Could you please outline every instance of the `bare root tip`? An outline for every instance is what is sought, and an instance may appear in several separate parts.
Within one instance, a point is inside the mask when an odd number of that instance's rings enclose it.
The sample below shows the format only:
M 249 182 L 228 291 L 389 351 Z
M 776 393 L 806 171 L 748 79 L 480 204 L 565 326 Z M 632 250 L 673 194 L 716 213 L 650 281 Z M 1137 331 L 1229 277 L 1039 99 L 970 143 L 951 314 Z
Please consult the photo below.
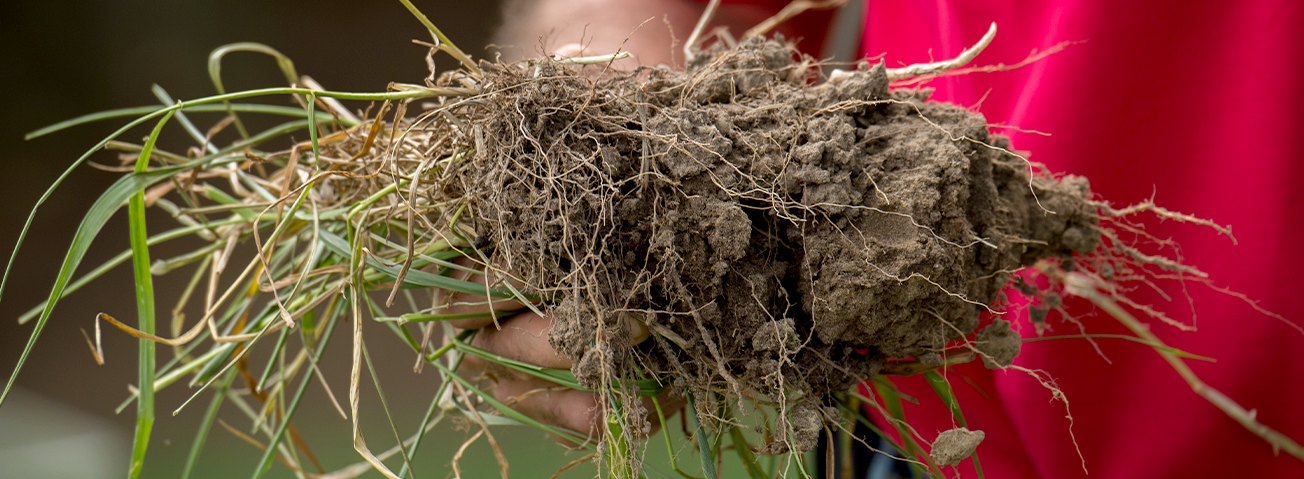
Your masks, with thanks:
M 1119 218 L 1145 211 L 1149 211 L 1162 218 L 1186 223 L 1190 223 L 1209 227 L 1230 238 L 1235 246 L 1238 242 L 1233 234 L 1230 226 L 1223 226 L 1212 221 L 1194 216 L 1172 211 L 1158 206 L 1151 201 L 1147 201 L 1120 209 L 1115 209 L 1104 203 L 1097 204 L 1105 214 L 1111 217 Z
M 940 62 L 917 64 L 910 65 L 903 68 L 887 69 L 887 74 L 889 81 L 894 81 L 927 75 L 933 75 L 964 66 L 978 56 L 993 40 L 997 32 L 997 24 L 993 22 L 984 36 L 975 45 L 964 51 L 954 59 Z

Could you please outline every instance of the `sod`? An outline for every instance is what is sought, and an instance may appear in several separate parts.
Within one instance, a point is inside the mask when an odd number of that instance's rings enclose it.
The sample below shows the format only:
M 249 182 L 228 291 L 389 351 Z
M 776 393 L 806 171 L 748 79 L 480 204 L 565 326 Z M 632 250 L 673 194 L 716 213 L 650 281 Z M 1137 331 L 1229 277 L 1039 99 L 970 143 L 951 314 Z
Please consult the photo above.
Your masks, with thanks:
M 390 468 L 416 453 L 423 433 L 447 411 L 465 415 L 487 432 L 490 425 L 531 425 L 591 451 L 613 477 L 636 477 L 653 419 L 665 422 L 658 396 L 687 399 L 687 419 L 708 477 L 726 434 L 754 477 L 774 477 L 751 456 L 808 453 L 821 435 L 865 418 L 859 400 L 900 419 L 900 400 L 883 375 L 926 374 L 950 364 L 979 360 L 989 368 L 1010 368 L 1023 340 L 1001 316 L 1008 285 L 1033 300 L 1033 323 L 1043 323 L 1067 294 L 1089 298 L 1163 355 L 1194 386 L 1203 384 L 1161 343 L 1122 306 L 1162 319 L 1163 315 L 1126 300 L 1127 286 L 1157 278 L 1207 279 L 1197 268 L 1130 246 L 1146 234 L 1128 219 L 1146 212 L 1227 231 L 1215 224 L 1148 204 L 1118 209 L 1092 194 L 1085 178 L 1052 174 L 1014 150 L 978 113 L 928 100 L 931 90 L 901 86 L 944 74 L 976 57 L 995 30 L 955 61 L 896 69 L 868 61 L 829 75 L 782 39 L 757 36 L 695 52 L 685 70 L 646 66 L 623 72 L 610 67 L 619 54 L 573 59 L 544 57 L 512 63 L 475 62 L 404 1 L 435 35 L 431 53 L 447 52 L 463 65 L 418 85 L 395 84 L 385 93 L 330 93 L 299 77 L 290 62 L 266 46 L 243 44 L 215 51 L 209 69 L 221 94 L 220 61 L 229 51 L 250 50 L 276 56 L 293 86 L 220 95 L 156 108 L 122 129 L 158 119 L 146 144 L 100 143 L 134 153 L 132 172 L 102 196 L 83 223 L 48 302 L 28 316 L 39 318 L 29 349 L 60 298 L 86 281 L 71 278 L 88 244 L 114 211 L 129 202 L 133 249 L 115 262 L 131 259 L 137 275 L 141 322 L 134 328 L 104 313 L 99 318 L 142 339 L 135 472 L 144 459 L 156 390 L 189 375 L 198 392 L 228 388 L 238 375 L 274 415 L 250 417 L 271 424 L 258 476 L 277 458 L 298 471 L 307 446 L 291 423 L 335 327 L 350 321 L 354 370 L 347 408 L 362 464 L 399 478 Z M 357 400 L 363 365 L 371 366 L 360 324 L 367 316 L 389 324 L 399 340 L 442 374 L 444 396 L 406 447 L 375 455 L 359 433 Z M 508 370 L 599 394 L 606 431 L 566 431 L 518 413 L 485 391 L 494 381 L 454 375 L 462 354 L 493 362 Z M 570 371 L 535 367 L 474 348 L 470 331 L 437 337 L 439 321 L 467 318 L 447 308 L 512 299 L 520 307 L 481 314 L 496 318 L 529 309 L 552 320 L 548 342 L 575 364 Z M 151 278 L 195 262 L 188 292 L 178 303 L 202 300 L 205 313 L 186 330 L 175 316 L 169 336 L 156 333 Z M 917 467 L 934 473 L 969 456 L 981 439 L 981 424 L 965 424 L 956 404 L 962 427 L 944 434 L 961 444 L 928 454 L 927 439 L 894 422 Z M 287 95 L 301 106 L 296 119 L 261 133 L 246 132 L 240 112 L 288 112 L 229 102 L 266 95 Z M 1206 386 L 1198 391 L 1274 445 L 1304 458 L 1297 444 L 1253 420 L 1253 415 Z M 225 109 L 228 118 L 209 131 L 236 128 L 243 139 L 218 148 L 184 114 L 203 109 Z M 187 233 L 211 244 L 181 257 L 151 262 L 148 246 Z M 201 146 L 184 155 L 154 148 L 162 126 L 180 121 Z M 163 207 L 184 225 L 174 232 L 147 236 L 145 207 Z M 260 143 L 304 129 L 310 139 L 285 150 L 261 151 Z M 274 360 L 260 369 L 243 360 L 253 348 L 271 348 Z M 178 348 L 173 360 L 155 366 L 155 342 Z M 757 412 L 764 418 L 746 435 L 734 419 Z M 255 258 L 244 264 L 230 264 L 235 248 L 253 249 Z M 876 399 L 848 391 L 865 382 L 873 382 Z M 338 100 L 380 102 L 353 112 Z M 210 407 L 209 424 L 223 397 L 219 393 Z M 416 296 L 439 289 L 432 302 Z M 943 380 L 937 394 L 953 397 Z
M 1029 174 L 1029 164 L 1010 151 L 1007 139 L 990 134 L 983 118 L 953 105 L 927 102 L 928 90 L 890 89 L 885 66 L 864 64 L 838 82 L 811 86 L 817 70 L 782 41 L 755 39 L 707 57 L 685 72 L 648 68 L 596 81 L 546 58 L 530 65 L 486 66 L 480 103 L 461 114 L 470 133 L 464 140 L 478 155 L 449 172 L 452 190 L 432 201 L 468 204 L 463 218 L 486 256 L 525 293 L 547 299 L 543 312 L 553 319 L 550 340 L 555 349 L 577 361 L 572 371 L 581 385 L 595 390 L 637 373 L 677 378 L 672 387 L 700 398 L 761 396 L 783 411 L 816 407 L 820 396 L 877 376 L 886 360 L 922 358 L 941 365 L 949 343 L 970 335 L 1015 270 L 1040 260 L 1093 252 L 1101 238 L 1085 179 Z M 979 353 L 1007 366 L 1017 351 L 1017 335 L 1012 349 L 998 350 L 998 341 L 980 341 Z M 795 449 L 808 451 L 823 421 L 807 421 Z M 631 320 L 659 339 L 631 345 Z M 714 411 L 713 401 L 699 400 L 699 411 Z

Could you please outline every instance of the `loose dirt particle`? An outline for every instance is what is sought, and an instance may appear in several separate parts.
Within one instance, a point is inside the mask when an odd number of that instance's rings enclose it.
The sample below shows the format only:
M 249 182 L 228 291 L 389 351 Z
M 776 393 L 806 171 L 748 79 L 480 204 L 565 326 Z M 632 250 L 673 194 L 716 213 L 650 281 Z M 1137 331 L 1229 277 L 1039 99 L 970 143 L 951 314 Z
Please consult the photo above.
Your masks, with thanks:
M 973 454 L 977 447 L 986 436 L 982 430 L 972 431 L 962 427 L 958 427 L 940 433 L 932 445 L 930 455 L 934 462 L 941 466 L 956 466 L 963 460 Z
M 976 337 L 977 348 L 982 354 L 982 359 L 985 366 L 990 369 L 997 369 L 1010 366 L 1020 350 L 1022 340 L 1018 333 L 1012 330 L 1008 321 L 999 318 L 977 332 Z

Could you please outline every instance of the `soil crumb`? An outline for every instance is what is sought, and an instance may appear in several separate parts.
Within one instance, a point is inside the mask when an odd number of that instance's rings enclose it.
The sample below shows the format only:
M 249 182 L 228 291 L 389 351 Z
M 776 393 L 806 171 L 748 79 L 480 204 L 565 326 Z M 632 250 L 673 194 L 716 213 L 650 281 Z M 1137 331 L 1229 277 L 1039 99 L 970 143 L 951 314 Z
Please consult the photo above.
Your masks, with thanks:
M 984 365 L 990 369 L 997 369 L 1010 366 L 1020 350 L 1022 342 L 1020 335 L 1011 329 L 1010 322 L 998 318 L 978 332 L 975 337 L 977 344 L 976 348 L 981 354 Z
M 840 83 L 819 83 L 819 69 L 781 40 L 752 39 L 732 50 L 718 52 L 685 71 L 644 67 L 630 72 L 606 73 L 601 66 L 577 67 L 543 59 L 507 65 L 484 63 L 483 94 L 461 106 L 475 157 L 447 168 L 443 199 L 468 198 L 467 215 L 484 250 L 525 286 L 525 292 L 545 297 L 544 312 L 552 318 L 551 345 L 576 361 L 573 373 L 587 386 L 634 378 L 634 371 L 676 378 L 677 388 L 709 403 L 715 397 L 760 397 L 793 411 L 793 425 L 806 420 L 802 402 L 828 391 L 842 391 L 876 375 L 887 358 L 922 358 L 938 362 L 935 352 L 973 332 L 1014 271 L 1041 258 L 1091 252 L 1101 241 L 1085 178 L 1030 173 L 1032 165 L 1012 152 L 1008 139 L 991 133 L 983 116 L 954 105 L 927 101 L 932 90 L 889 89 L 884 64 L 864 64 Z M 980 333 L 981 350 L 1002 366 L 1018 354 L 1018 337 L 1000 320 Z M 632 341 L 624 318 L 632 318 L 651 332 L 652 341 Z M 814 446 L 803 424 L 792 441 L 799 450 Z
M 963 460 L 973 454 L 976 449 L 985 437 L 985 433 L 981 430 L 972 431 L 962 427 L 958 427 L 940 433 L 932 445 L 930 455 L 934 462 L 941 466 L 956 466 Z

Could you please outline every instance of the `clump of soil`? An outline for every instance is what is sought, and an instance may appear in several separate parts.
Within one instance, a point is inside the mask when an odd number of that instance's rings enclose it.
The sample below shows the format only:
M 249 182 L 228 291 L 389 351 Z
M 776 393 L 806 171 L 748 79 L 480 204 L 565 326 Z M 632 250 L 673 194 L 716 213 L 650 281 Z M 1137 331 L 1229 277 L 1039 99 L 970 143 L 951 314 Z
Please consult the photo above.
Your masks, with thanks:
M 1010 366 L 1020 350 L 1022 342 L 1019 334 L 1011 329 L 1010 322 L 1002 319 L 995 319 L 992 323 L 980 330 L 975 337 L 978 351 L 983 352 L 982 359 L 987 368 L 998 368 Z
M 753 39 L 730 51 L 717 51 L 685 72 L 651 67 L 613 74 L 598 66 L 576 67 L 545 59 L 509 65 L 484 63 L 483 93 L 464 106 L 475 157 L 461 165 L 442 192 L 449 198 L 467 198 L 477 243 L 531 292 L 547 299 L 544 312 L 552 318 L 551 345 L 577 362 L 573 372 L 588 387 L 648 374 L 675 379 L 674 388 L 694 395 L 701 411 L 711 411 L 713 393 L 763 398 L 787 411 L 826 391 L 844 390 L 877 374 L 886 360 L 911 358 L 937 362 L 944 345 L 972 334 L 1015 270 L 1043 258 L 1095 251 L 1101 235 L 1085 178 L 1030 175 L 1030 164 L 1011 152 L 1008 139 L 989 133 L 985 118 L 958 106 L 927 101 L 931 90 L 891 89 L 884 65 L 862 63 L 851 76 L 817 85 L 818 69 L 782 41 Z M 1003 322 L 983 330 L 977 342 L 989 366 L 1008 365 L 1018 350 L 1018 336 Z M 632 320 L 647 326 L 654 339 L 635 345 L 628 339 Z M 805 404 L 794 411 L 803 424 L 818 416 Z M 815 442 L 797 440 L 800 450 Z
M 983 431 L 973 431 L 962 427 L 958 427 L 940 433 L 932 445 L 930 455 L 933 461 L 940 466 L 956 466 L 964 459 L 972 455 L 985 436 Z

